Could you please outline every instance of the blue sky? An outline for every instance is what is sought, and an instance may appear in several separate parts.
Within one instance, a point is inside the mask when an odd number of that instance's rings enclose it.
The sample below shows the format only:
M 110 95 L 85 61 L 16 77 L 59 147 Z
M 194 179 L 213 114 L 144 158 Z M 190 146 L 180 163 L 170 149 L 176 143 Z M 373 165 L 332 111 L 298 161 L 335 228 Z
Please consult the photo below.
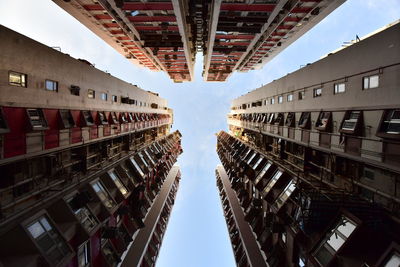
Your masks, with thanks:
M 201 76 L 202 66 L 202 57 L 198 55 L 195 71 L 195 81 L 190 83 L 175 84 L 163 73 L 157 73 L 134 66 L 77 21 L 49 0 L 0 0 L 0 24 L 19 32 L 49 46 L 59 46 L 62 51 L 76 58 L 83 58 L 95 64 L 97 68 L 104 70 L 121 79 L 137 85 L 146 90 L 157 92 L 163 97 L 168 99 L 169 106 L 174 109 L 175 117 L 174 129 L 182 131 L 184 152 L 178 161 L 182 171 L 181 184 L 156 267 L 216 267 L 235 266 L 230 243 L 215 182 L 214 170 L 219 161 L 215 151 L 216 145 L 215 133 L 227 128 L 226 115 L 229 110 L 230 100 L 271 81 L 296 70 L 302 65 L 316 61 L 322 56 L 340 47 L 344 42 L 354 39 L 356 35 L 360 37 L 400 18 L 400 0 L 349 0 L 260 70 L 240 74 L 235 72 L 226 83 L 204 83 Z

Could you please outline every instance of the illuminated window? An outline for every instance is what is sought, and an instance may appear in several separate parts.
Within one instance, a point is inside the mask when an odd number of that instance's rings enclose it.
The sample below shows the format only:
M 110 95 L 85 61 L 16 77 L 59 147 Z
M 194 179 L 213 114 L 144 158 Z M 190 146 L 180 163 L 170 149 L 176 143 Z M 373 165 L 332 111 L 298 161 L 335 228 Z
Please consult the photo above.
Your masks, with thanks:
M 115 205 L 115 203 L 111 196 L 105 188 L 103 184 L 99 181 L 98 181 L 94 183 L 93 182 L 92 187 L 104 205 L 105 206 L 109 209 L 113 208 Z
M 339 221 L 333 229 L 329 232 L 327 236 L 320 244 L 313 254 L 316 259 L 321 265 L 326 266 L 333 258 L 337 252 L 343 245 L 353 232 L 357 226 L 356 224 L 346 217 L 342 216 Z
M 87 94 L 88 98 L 93 99 L 95 98 L 95 91 L 91 89 L 88 89 L 88 90 Z
M 344 93 L 346 89 L 345 88 L 345 83 L 335 83 L 334 86 L 334 94 L 337 94 Z
M 11 85 L 23 87 L 27 87 L 27 75 L 25 74 L 20 73 L 16 72 L 9 72 L 9 84 Z
M 43 215 L 33 222 L 28 225 L 27 229 L 29 233 L 43 254 L 45 254 L 47 260 L 53 265 L 57 265 L 67 256 L 71 253 L 70 249 L 61 235 L 54 227 L 51 223 L 46 216 Z
M 58 82 L 50 80 L 45 80 L 45 89 L 49 91 L 53 91 L 57 92 L 58 90 Z
M 91 261 L 90 242 L 88 241 L 84 243 L 78 248 L 77 256 L 78 262 L 78 267 L 89 267 L 91 262 Z
M 363 77 L 363 89 L 368 89 L 375 88 L 379 87 L 379 76 L 377 75 L 373 75 L 371 76 Z

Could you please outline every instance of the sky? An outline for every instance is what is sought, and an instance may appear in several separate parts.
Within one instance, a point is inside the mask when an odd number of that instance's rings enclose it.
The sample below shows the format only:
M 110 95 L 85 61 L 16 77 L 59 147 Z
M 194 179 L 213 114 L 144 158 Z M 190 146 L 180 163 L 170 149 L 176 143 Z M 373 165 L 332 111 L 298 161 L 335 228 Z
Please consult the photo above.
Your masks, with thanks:
M 150 71 L 144 68 L 136 67 L 50 0 L 0 0 L 0 24 L 52 47 L 60 47 L 62 52 L 77 58 L 82 58 L 94 63 L 97 68 L 130 83 L 135 84 L 146 90 L 157 92 L 168 100 L 169 106 L 174 109 L 174 120 L 173 130 L 179 129 L 183 135 L 182 141 L 184 152 L 178 160 L 182 174 L 182 180 L 157 262 L 157 267 L 225 267 L 235 266 L 232 250 L 215 181 L 215 167 L 219 162 L 216 152 L 216 133 L 221 130 L 227 130 L 226 115 L 229 111 L 230 101 L 235 98 L 298 69 L 303 65 L 314 62 L 357 36 L 361 37 L 400 18 L 400 0 L 348 0 L 317 25 L 259 70 L 243 73 L 235 73 L 224 83 L 205 83 L 201 77 L 202 67 L 202 55 L 197 56 L 195 70 L 195 81 L 175 85 L 164 73 Z

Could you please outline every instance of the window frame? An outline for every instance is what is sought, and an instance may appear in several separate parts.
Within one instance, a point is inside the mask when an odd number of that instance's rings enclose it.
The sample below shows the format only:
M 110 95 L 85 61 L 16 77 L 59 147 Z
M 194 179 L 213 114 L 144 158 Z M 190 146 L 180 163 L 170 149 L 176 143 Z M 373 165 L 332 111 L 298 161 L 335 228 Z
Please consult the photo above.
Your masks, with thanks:
M 116 209 L 114 208 L 118 207 L 117 203 L 112 196 L 104 184 L 100 179 L 96 179 L 96 180 L 90 183 L 90 186 L 99 200 L 106 209 L 111 210 Z M 102 188 L 103 190 L 104 188 L 104 194 L 107 195 L 107 201 L 111 202 L 110 203 L 110 206 L 101 198 L 94 187 L 95 184 L 100 184 Z M 97 186 L 100 188 L 98 185 Z M 101 191 L 103 191 L 102 189 Z
M 28 75 L 24 73 L 19 72 L 10 70 L 8 73 L 8 84 L 14 86 L 20 87 L 27 88 L 28 84 Z M 12 83 L 10 79 L 12 74 L 17 75 L 18 75 L 21 80 L 21 82 L 17 83 Z M 25 81 L 22 81 L 23 80 Z
M 294 97 L 293 93 L 291 93 L 287 95 L 287 102 L 292 102 L 293 101 L 293 97 Z
M 69 253 L 63 254 L 64 256 L 60 262 L 55 262 L 53 263 L 62 265 L 67 263 L 71 259 L 73 255 L 73 251 L 70 245 L 61 232 L 58 228 L 57 225 L 51 218 L 47 212 L 43 210 L 34 216 L 31 217 L 23 222 L 22 226 L 24 230 L 34 245 L 40 252 L 45 260 L 51 264 L 54 264 L 51 262 L 49 254 L 46 252 L 56 249 L 60 249 L 56 242 L 59 238 L 64 244 Z M 39 246 L 37 239 L 45 233 L 45 232 L 56 245 L 54 245 L 46 251 Z M 28 228 L 39 222 L 41 227 L 43 227 L 46 231 L 42 233 L 35 238 L 32 233 Z M 51 228 L 51 230 L 46 229 L 41 222 L 42 218 L 45 218 L 48 224 Z M 51 236 L 48 232 L 53 230 L 57 236 L 55 237 Z
M 363 123 L 363 114 L 362 110 L 349 110 L 347 111 L 346 111 L 344 116 L 340 125 L 339 132 L 348 134 L 357 135 L 361 135 Z M 346 122 L 350 122 L 353 121 L 353 123 L 355 119 L 351 119 L 352 114 L 356 112 L 360 113 L 359 114 L 359 115 L 355 122 L 354 127 L 353 129 L 347 128 L 343 128 Z
M 95 98 L 96 94 L 96 91 L 93 89 L 88 89 L 87 92 L 87 98 L 91 99 L 95 99 L 96 97 Z
M 376 136 L 383 138 L 394 139 L 400 140 L 400 131 L 399 134 L 393 133 L 391 133 L 384 129 L 385 125 L 385 123 L 389 123 L 389 126 L 395 112 L 399 112 L 400 114 L 400 109 L 385 109 L 382 114 L 379 124 L 377 129 Z M 387 118 L 392 111 L 393 113 L 388 121 Z M 395 119 L 393 120 L 397 120 L 399 119 Z M 400 119 L 399 122 L 397 123 L 400 123 Z
M 295 116 L 296 118 L 295 113 L 296 112 L 288 112 L 285 122 L 285 126 L 291 127 L 295 127 L 295 123 L 296 121 Z
M 60 109 L 58 113 L 59 113 L 60 120 L 60 124 L 62 129 L 70 129 L 76 127 L 76 123 L 74 118 L 71 112 L 71 110 L 67 109 Z M 68 118 L 65 118 L 63 114 L 67 114 Z M 71 121 L 72 119 L 72 123 L 71 125 Z M 68 124 L 66 123 L 67 121 L 68 123 Z
M 334 83 L 334 89 L 333 91 L 334 95 L 341 94 L 342 94 L 346 92 L 346 82 L 340 82 L 338 83 Z M 343 91 L 340 91 L 340 86 L 343 85 Z
M 126 185 L 125 185 L 116 169 L 112 169 L 107 172 L 108 175 L 118 189 L 119 192 L 126 198 L 129 196 L 130 192 L 130 191 Z M 113 176 L 112 174 L 114 174 L 114 178 Z
M 363 76 L 362 79 L 362 90 L 366 90 L 378 88 L 381 87 L 378 85 L 380 85 L 379 81 L 380 79 L 380 75 L 378 74 L 371 74 L 373 75 Z M 373 87 L 370 86 L 371 81 L 371 77 L 377 77 L 377 86 Z M 365 86 L 365 82 L 367 78 L 368 83 L 368 87 Z
M 59 88 L 58 83 L 58 81 L 51 80 L 49 79 L 45 79 L 45 86 L 44 86 L 46 91 L 58 92 Z M 47 87 L 47 83 L 50 82 L 54 87 L 54 84 L 56 88 L 50 89 Z
M 302 90 L 298 92 L 298 100 L 304 100 L 306 97 L 306 91 L 304 90 Z
M 321 87 L 317 87 L 319 88 L 314 88 L 313 91 L 313 98 L 321 97 L 322 95 L 323 88 Z
M 298 127 L 304 129 L 310 129 L 311 127 L 311 112 L 302 112 L 298 123 Z
M 273 97 L 271 98 L 270 99 L 270 105 L 276 104 L 275 103 L 275 98 Z
M 329 265 L 340 252 L 346 243 L 358 229 L 361 223 L 360 221 L 346 213 L 342 212 L 334 221 L 329 228 L 322 237 L 316 244 L 312 250 L 312 257 L 320 266 L 324 266 L 324 264 L 320 262 L 317 258 L 317 254 L 323 247 L 331 254 L 331 258 L 329 260 L 325 265 Z M 345 234 L 338 230 L 342 226 L 345 219 L 352 224 L 354 228 L 347 237 Z M 332 236 L 340 237 L 344 242 L 336 249 L 334 248 L 328 243 Z
M 282 104 L 283 102 L 283 96 L 281 95 L 278 96 L 278 101 L 277 102 L 278 104 Z
M 108 101 L 108 93 L 105 92 L 101 92 L 100 97 L 100 99 L 104 101 Z
M 77 259 L 77 266 L 80 267 L 87 267 L 91 266 L 91 262 L 92 258 L 91 248 L 90 239 L 80 245 L 77 249 L 76 255 Z M 84 259 L 86 264 L 85 265 L 81 265 L 80 262 L 80 257 L 83 255 L 85 259 Z M 80 250 L 84 249 L 83 250 L 83 251 Z
M 111 97 L 113 103 L 117 103 L 118 101 L 118 96 L 116 95 L 112 95 L 112 99 Z
M 47 120 L 44 113 L 42 109 L 38 108 L 26 108 L 26 115 L 27 115 L 31 131 L 39 131 L 48 130 L 49 128 Z M 41 124 L 38 126 L 31 122 L 34 121 L 32 118 L 33 117 L 31 113 L 28 111 L 34 111 L 32 110 L 36 110 L 40 120 Z
M 332 120 L 332 112 L 330 111 L 321 111 L 315 124 L 315 128 L 320 131 L 325 132 L 330 132 L 331 128 Z M 329 117 L 325 118 L 325 116 L 327 113 Z M 326 120 L 325 124 L 324 122 L 323 124 L 323 120 Z

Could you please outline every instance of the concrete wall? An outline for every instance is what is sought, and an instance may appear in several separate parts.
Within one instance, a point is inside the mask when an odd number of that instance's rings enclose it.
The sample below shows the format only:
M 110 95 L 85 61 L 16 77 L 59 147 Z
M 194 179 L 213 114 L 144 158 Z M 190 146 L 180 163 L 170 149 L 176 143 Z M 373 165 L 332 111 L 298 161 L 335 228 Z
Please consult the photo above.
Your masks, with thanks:
M 58 51 L 0 25 L 0 106 L 18 106 L 65 109 L 81 109 L 114 111 L 137 112 L 168 113 L 166 100 L 108 74 Z M 19 72 L 27 75 L 27 88 L 9 85 L 9 71 Z M 145 106 L 121 104 L 121 95 L 147 104 Z M 46 91 L 45 86 L 46 79 L 58 82 L 58 92 Z M 80 86 L 80 96 L 70 95 L 70 85 Z M 87 96 L 88 89 L 96 90 L 96 98 L 90 100 Z M 103 92 L 108 94 L 108 101 L 101 100 L 100 96 Z M 118 103 L 112 103 L 112 95 L 118 96 Z M 151 103 L 158 104 L 158 109 L 150 108 Z

